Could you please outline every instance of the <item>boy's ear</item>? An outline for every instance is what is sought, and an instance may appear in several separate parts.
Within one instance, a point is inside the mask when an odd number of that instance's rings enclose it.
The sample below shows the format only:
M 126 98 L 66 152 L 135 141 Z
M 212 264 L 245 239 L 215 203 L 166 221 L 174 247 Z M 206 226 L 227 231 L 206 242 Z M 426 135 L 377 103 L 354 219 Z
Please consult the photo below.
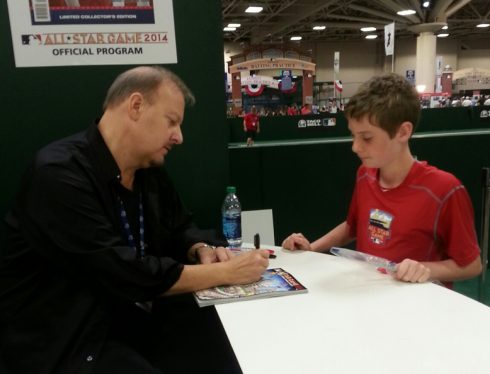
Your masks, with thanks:
M 400 140 L 408 141 L 412 135 L 413 131 L 413 124 L 408 121 L 404 121 L 400 126 L 397 132 L 397 136 L 398 136 Z

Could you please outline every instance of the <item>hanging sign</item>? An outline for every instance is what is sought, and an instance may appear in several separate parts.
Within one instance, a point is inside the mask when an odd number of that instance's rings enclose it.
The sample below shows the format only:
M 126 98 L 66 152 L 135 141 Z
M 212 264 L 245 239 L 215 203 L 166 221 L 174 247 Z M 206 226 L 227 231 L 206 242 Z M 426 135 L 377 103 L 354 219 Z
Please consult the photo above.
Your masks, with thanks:
M 395 23 L 390 23 L 390 24 L 384 26 L 384 34 L 385 52 L 386 56 L 395 54 L 394 53 L 395 32 Z
M 335 74 L 339 74 L 340 68 L 340 53 L 339 51 L 335 51 L 334 54 L 334 72 Z

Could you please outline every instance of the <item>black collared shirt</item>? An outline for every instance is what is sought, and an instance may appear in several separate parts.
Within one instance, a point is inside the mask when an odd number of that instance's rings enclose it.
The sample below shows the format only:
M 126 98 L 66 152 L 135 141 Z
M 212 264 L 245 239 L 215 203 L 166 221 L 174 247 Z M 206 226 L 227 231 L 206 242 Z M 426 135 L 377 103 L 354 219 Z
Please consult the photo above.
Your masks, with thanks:
M 121 226 L 120 213 L 116 195 L 119 182 L 119 169 L 95 124 L 86 131 L 53 143 L 39 151 L 23 179 L 15 205 L 6 217 L 9 245 L 0 265 L 0 368 L 15 373 L 89 373 L 106 336 L 111 315 L 118 307 L 151 300 L 169 289 L 179 279 L 188 248 L 197 241 L 190 215 L 184 208 L 163 167 L 138 170 L 136 178 L 143 194 L 147 255 L 141 260 L 128 244 Z

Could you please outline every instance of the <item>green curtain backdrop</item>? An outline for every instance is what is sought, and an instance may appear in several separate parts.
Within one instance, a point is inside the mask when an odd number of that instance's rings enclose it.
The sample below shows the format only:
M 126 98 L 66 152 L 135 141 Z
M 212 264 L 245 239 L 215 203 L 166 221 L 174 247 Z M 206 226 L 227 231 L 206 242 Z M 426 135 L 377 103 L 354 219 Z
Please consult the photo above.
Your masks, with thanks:
M 193 91 L 197 99 L 197 104 L 186 111 L 183 127 L 184 145 L 174 148 L 165 163 L 188 209 L 194 212 L 197 223 L 204 228 L 219 228 L 220 207 L 228 179 L 228 154 L 227 148 L 228 134 L 225 124 L 225 111 L 223 74 L 224 70 L 221 19 L 221 2 L 217 0 L 196 1 L 192 0 L 175 0 L 173 4 L 177 45 L 178 63 L 166 66 L 182 77 Z M 111 66 L 74 66 L 31 68 L 15 68 L 7 6 L 6 0 L 0 3 L 0 44 L 1 48 L 0 69 L 1 84 L 0 101 L 2 116 L 0 124 L 0 169 L 1 177 L 0 202 L 1 232 L 0 247 L 3 243 L 4 230 L 3 219 L 13 199 L 25 166 L 39 148 L 56 139 L 82 130 L 101 114 L 101 105 L 108 87 L 116 75 L 132 66 L 115 65 Z

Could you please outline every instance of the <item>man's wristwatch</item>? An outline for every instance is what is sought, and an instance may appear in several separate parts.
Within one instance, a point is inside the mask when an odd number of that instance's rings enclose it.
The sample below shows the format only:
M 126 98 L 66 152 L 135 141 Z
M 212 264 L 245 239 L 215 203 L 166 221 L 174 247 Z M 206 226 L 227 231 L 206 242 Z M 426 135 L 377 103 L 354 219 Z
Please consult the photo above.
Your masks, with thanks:
M 209 248 L 214 249 L 217 247 L 213 246 L 207 244 L 203 244 L 201 245 L 196 248 L 195 247 L 195 252 L 196 254 L 198 250 L 202 248 L 207 248 L 205 247 Z

